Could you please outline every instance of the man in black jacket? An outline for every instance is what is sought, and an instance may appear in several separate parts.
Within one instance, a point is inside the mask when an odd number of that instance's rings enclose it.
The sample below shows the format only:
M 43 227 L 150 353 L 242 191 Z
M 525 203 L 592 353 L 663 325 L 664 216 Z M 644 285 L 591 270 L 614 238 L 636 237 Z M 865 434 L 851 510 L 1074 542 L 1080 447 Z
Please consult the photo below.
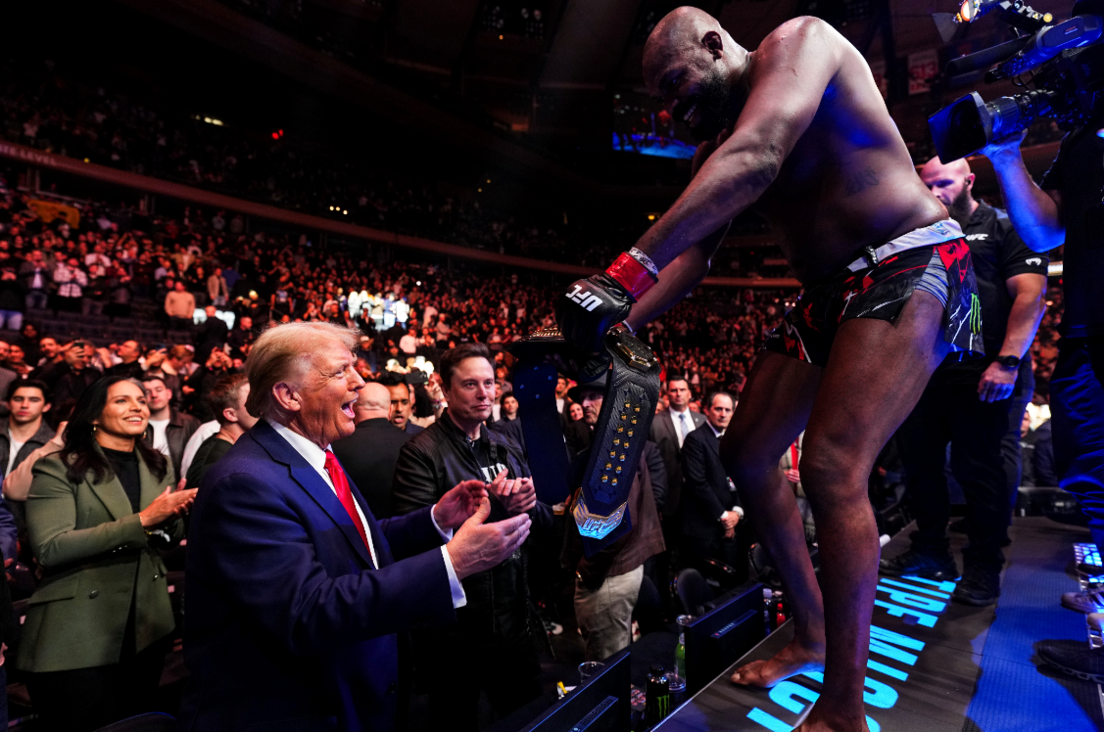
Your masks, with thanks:
M 226 324 L 217 315 L 217 310 L 215 306 L 209 304 L 205 309 L 205 322 L 195 330 L 194 343 L 196 347 L 196 352 L 200 358 L 206 359 L 214 348 L 222 349 L 226 343 L 229 335 L 229 330 Z
M 475 574 L 462 581 L 468 604 L 457 610 L 457 623 L 448 629 L 423 631 L 414 635 L 420 669 L 425 672 L 430 695 L 428 729 L 468 732 L 476 731 L 480 690 L 486 692 L 493 711 L 503 717 L 540 694 L 540 665 L 530 620 L 527 575 L 528 541 L 517 553 L 491 570 Z M 531 474 L 519 448 L 483 426 L 491 414 L 495 390 L 495 373 L 488 349 L 483 344 L 464 344 L 443 354 L 439 368 L 449 407 L 437 421 L 409 440 L 401 450 L 395 472 L 392 495 L 394 513 L 401 516 L 434 503 L 447 491 L 464 480 L 478 479 L 487 482 L 492 506 L 488 524 L 528 511 L 535 527 L 547 528 L 551 523 L 551 509 L 537 501 Z
M 150 428 L 147 432 L 146 443 L 165 454 L 172 466 L 177 481 L 181 476 L 181 464 L 185 447 L 188 441 L 199 427 L 200 423 L 195 417 L 178 411 L 171 406 L 172 391 L 166 386 L 161 372 L 150 372 L 141 378 L 145 390 L 150 413 L 149 422 Z
M 386 386 L 370 381 L 360 391 L 354 407 L 356 426 L 354 433 L 333 443 L 332 449 L 353 482 L 361 491 L 377 519 L 393 517 L 391 491 L 395 468 L 401 449 L 412 436 L 390 423 L 391 395 Z
M 94 349 L 87 341 L 75 341 L 64 350 L 63 361 L 56 365 L 56 371 L 51 369 L 51 374 L 59 372 L 54 387 L 53 403 L 55 407 L 71 401 L 75 402 L 93 382 L 102 377 L 102 373 L 88 364 Z M 41 378 L 47 380 L 45 373 Z
M 946 362 L 935 372 L 914 410 L 900 427 L 898 443 L 907 478 L 907 500 L 918 525 L 908 550 L 880 561 L 880 573 L 891 576 L 918 576 L 938 580 L 955 579 L 959 574 L 946 532 L 951 504 L 944 468 L 947 445 L 951 444 L 951 469 L 966 498 L 968 544 L 963 550 L 963 570 L 952 596 L 956 602 L 977 606 L 993 605 L 1000 595 L 1000 574 L 1004 559 L 1001 546 L 1008 541 L 1007 531 L 1021 476 L 1019 425 L 1034 388 L 1030 357 L 1025 359 L 1044 312 L 1048 262 L 1046 255 L 1034 253 L 1025 245 L 1005 213 L 972 198 L 973 173 L 965 159 L 946 164 L 934 157 L 921 169 L 921 177 L 960 224 L 968 242 L 976 276 L 986 358 Z
M 6 394 L 11 410 L 10 416 L 0 419 L 0 471 L 4 477 L 18 466 L 35 450 L 49 442 L 56 435 L 43 418 L 44 413 L 50 410 L 50 389 L 44 382 L 36 380 L 13 381 Z M 11 500 L 6 502 L 15 520 L 19 536 L 26 536 L 25 500 Z M 0 546 L 9 558 L 17 559 L 14 547 L 2 547 L 4 541 L 0 538 Z M 4 509 L 0 509 L 0 519 L 2 519 Z M 5 501 L 0 497 L 0 506 Z M 0 537 L 4 533 L 0 527 Z
M 741 556 L 740 549 L 746 542 L 735 540 L 744 513 L 735 487 L 723 467 L 719 454 L 720 439 L 731 420 L 735 404 L 731 395 L 726 392 L 716 392 L 711 397 L 705 411 L 706 423 L 686 436 L 681 453 L 684 479 L 682 502 L 682 562 L 684 566 L 697 566 L 706 558 L 713 558 L 725 562 L 741 573 L 745 573 L 747 568 L 746 557 Z
M 144 374 L 140 358 L 144 352 L 141 344 L 134 340 L 127 340 L 118 346 L 117 353 L 122 362 L 105 369 L 104 376 L 110 376 L 121 375 L 140 380 Z

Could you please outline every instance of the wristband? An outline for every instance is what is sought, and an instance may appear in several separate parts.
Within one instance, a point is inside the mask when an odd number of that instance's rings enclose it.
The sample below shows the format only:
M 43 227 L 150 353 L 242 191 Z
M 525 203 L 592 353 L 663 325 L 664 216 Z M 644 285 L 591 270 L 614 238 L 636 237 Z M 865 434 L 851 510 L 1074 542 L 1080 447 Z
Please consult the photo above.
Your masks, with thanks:
M 659 269 L 658 268 L 650 257 L 636 247 L 632 247 L 629 251 L 628 254 L 645 267 L 654 277 L 658 278 Z
M 652 287 L 659 279 L 647 269 L 647 268 L 628 253 L 624 251 L 606 271 L 606 274 L 623 287 L 635 301 Z

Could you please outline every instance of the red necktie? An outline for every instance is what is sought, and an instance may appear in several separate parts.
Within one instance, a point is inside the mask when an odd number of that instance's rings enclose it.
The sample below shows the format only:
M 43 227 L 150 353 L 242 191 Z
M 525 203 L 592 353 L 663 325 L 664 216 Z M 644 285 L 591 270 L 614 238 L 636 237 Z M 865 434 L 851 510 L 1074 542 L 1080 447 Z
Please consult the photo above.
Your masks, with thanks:
M 346 475 L 335 456 L 330 450 L 325 450 L 325 470 L 329 475 L 334 486 L 337 496 L 347 512 L 370 554 L 373 566 L 378 566 L 371 546 L 366 535 L 364 525 L 357 512 Z

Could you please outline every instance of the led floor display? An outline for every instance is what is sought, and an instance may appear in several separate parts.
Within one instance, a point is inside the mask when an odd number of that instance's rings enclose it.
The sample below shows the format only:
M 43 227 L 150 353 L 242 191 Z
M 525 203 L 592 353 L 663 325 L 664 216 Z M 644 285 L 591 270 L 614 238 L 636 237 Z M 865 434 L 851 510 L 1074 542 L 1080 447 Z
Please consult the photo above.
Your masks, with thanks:
M 1058 606 L 1059 592 L 1076 588 L 1066 571 L 1072 557 L 1071 544 L 1085 540 L 1087 531 L 1052 523 L 1045 518 L 1016 519 L 1001 600 L 996 607 L 978 608 L 951 602 L 954 583 L 912 578 L 880 578 L 871 630 L 870 652 L 864 694 L 870 731 L 894 732 L 964 732 L 1051 729 L 1059 718 L 1063 732 L 1100 729 L 1104 723 L 1099 705 L 1090 704 L 1096 685 L 1059 678 L 1044 667 L 1036 667 L 1031 643 L 1044 638 L 1084 638 L 1084 618 Z M 661 725 L 662 732 L 787 732 L 799 721 L 822 690 L 820 674 L 801 674 L 769 690 L 741 688 L 729 682 L 727 671 Z M 740 660 L 740 664 L 772 656 L 792 638 L 789 622 Z M 908 528 L 884 550 L 890 556 L 906 548 Z

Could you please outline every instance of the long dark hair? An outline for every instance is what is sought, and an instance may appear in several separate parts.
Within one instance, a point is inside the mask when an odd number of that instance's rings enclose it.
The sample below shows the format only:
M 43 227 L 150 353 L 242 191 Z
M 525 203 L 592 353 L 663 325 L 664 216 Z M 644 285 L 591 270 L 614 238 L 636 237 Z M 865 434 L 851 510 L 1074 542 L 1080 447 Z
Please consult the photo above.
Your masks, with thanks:
M 141 388 L 141 383 L 132 378 L 117 375 L 99 379 L 88 387 L 76 402 L 66 430 L 64 446 L 60 453 L 60 458 L 67 467 L 67 479 L 73 483 L 82 482 L 90 470 L 94 476 L 94 482 L 98 483 L 114 475 L 111 465 L 96 447 L 93 422 L 101 416 L 105 408 L 110 387 L 122 381 L 127 381 Z M 134 447 L 142 460 L 158 480 L 164 477 L 168 469 L 168 464 L 163 454 L 149 446 L 140 438 L 136 438 Z

